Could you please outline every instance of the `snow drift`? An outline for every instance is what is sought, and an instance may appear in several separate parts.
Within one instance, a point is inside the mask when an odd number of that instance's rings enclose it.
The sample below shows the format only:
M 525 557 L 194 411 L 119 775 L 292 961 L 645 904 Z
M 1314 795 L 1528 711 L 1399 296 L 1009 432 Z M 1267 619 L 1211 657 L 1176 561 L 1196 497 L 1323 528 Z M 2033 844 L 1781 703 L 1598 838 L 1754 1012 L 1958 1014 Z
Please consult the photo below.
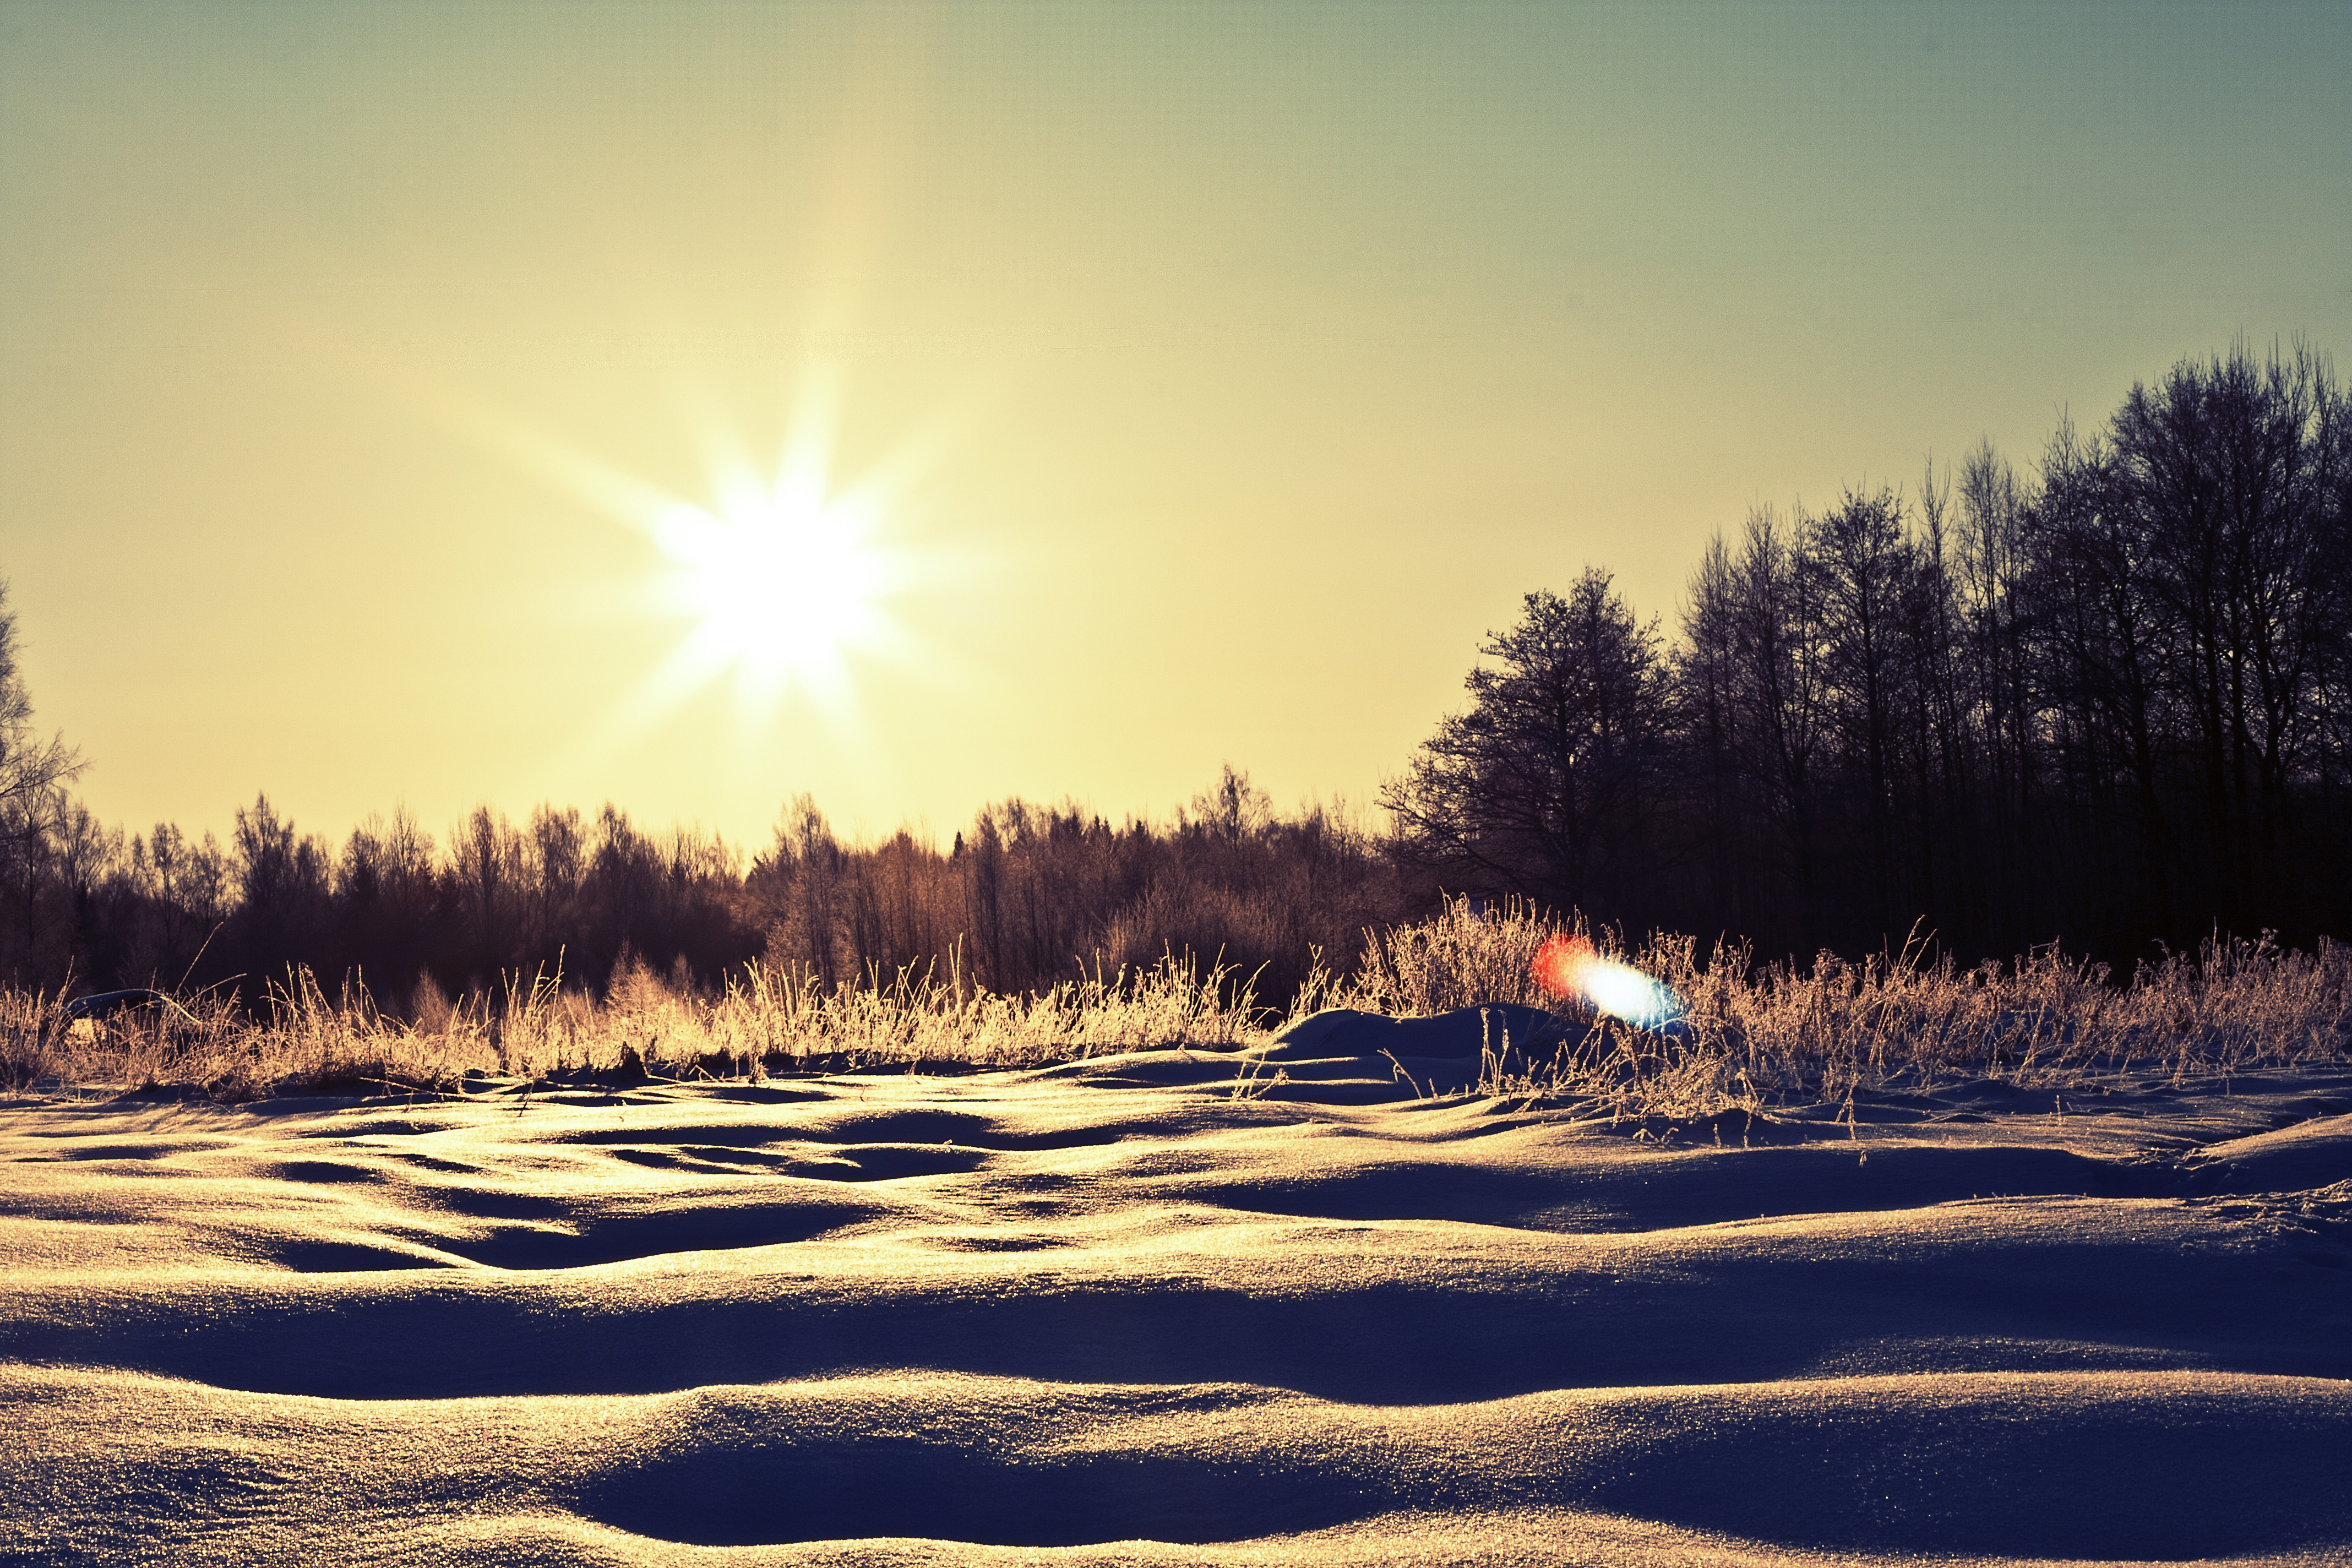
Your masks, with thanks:
M 1141 1052 L 1031 1071 L 560 1089 L 487 1082 L 455 1100 L 26 1103 L 0 1109 L 0 1555 L 13 1562 L 676 1563 L 991 1562 L 1795 1562 L 1990 1559 L 2333 1561 L 2352 1546 L 2352 1075 L 2034 1088 L 1958 1082 L 1675 1126 L 1592 1120 L 1462 1094 L 1507 1026 L 1515 1050 L 1552 1045 L 1543 1014 L 1493 1009 L 1419 1021 L 1326 1013 L 1255 1052 Z

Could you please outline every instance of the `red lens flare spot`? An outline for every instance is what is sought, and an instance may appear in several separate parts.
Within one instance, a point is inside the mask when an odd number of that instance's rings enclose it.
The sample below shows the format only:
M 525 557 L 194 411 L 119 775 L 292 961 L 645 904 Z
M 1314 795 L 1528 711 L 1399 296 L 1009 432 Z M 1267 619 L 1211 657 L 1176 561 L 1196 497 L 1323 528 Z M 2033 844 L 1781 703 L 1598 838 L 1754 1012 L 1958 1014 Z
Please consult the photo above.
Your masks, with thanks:
M 1582 994 L 1587 973 L 1598 956 L 1591 941 L 1582 934 L 1567 936 L 1552 935 L 1541 944 L 1532 964 L 1534 977 L 1548 994 L 1559 998 Z

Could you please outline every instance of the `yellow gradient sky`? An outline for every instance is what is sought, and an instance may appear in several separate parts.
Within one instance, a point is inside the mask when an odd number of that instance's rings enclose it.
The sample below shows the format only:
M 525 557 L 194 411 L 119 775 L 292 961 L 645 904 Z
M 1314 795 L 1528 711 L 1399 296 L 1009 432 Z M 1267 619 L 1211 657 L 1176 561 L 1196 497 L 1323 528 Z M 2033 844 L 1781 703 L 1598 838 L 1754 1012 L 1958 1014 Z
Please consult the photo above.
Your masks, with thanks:
M 1668 625 L 1704 540 L 1759 500 L 1822 502 L 1990 438 L 2029 460 L 2064 406 L 2091 420 L 2182 355 L 2297 335 L 2352 354 L 2352 6 L 843 5 L 0 4 L 0 547 L 39 718 L 84 747 L 86 799 L 109 820 L 220 829 L 258 790 L 331 837 L 403 802 L 436 833 L 471 806 L 617 801 L 645 822 L 698 821 L 757 847 L 785 796 L 807 790 L 848 830 L 924 824 L 941 840 L 986 799 L 1076 797 L 1108 816 L 1171 810 L 1233 760 L 1288 805 L 1311 794 L 1365 801 L 1453 705 L 1481 635 L 1596 562 Z M 744 515 L 781 504 L 783 530 L 745 553 Z M 780 640 L 754 612 L 771 598 L 800 617 Z

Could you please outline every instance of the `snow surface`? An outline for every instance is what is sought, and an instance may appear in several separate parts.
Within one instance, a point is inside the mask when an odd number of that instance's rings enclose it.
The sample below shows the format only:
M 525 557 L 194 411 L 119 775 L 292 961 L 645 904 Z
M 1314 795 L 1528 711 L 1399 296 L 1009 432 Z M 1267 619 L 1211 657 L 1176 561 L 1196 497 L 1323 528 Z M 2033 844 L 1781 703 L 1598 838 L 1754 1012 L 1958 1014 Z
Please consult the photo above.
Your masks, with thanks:
M 2176 1084 L 2154 1076 L 2062 1091 L 1965 1082 L 1677 1126 L 1592 1121 L 1467 1096 L 1482 1020 L 1392 1021 L 1335 1012 L 1245 1055 L 1154 1051 L 1036 1070 L 559 1089 L 485 1081 L 458 1100 L 16 1102 L 0 1122 L 0 1562 L 348 1563 L 1791 1563 L 2040 1559 L 2352 1561 L 2352 1074 L 2315 1072 Z

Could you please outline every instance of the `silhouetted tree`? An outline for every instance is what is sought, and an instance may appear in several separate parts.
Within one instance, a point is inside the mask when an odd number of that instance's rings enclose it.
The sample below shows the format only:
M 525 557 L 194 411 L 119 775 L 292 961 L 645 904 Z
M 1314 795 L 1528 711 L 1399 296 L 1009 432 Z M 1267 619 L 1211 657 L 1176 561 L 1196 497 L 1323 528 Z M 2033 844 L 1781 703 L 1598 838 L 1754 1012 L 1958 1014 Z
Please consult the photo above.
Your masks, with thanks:
M 1851 815 L 1859 827 L 1863 875 L 1857 879 L 1869 926 L 1882 929 L 1895 921 L 1896 791 L 1901 779 L 1899 719 L 1916 707 L 1918 694 L 1909 685 L 1910 662 L 1903 658 L 1905 622 L 1915 571 L 1899 500 L 1890 488 L 1870 495 L 1848 492 L 1842 504 L 1812 521 L 1805 542 L 1820 586 L 1830 719 L 1840 732 Z
M 1822 774 L 1829 721 L 1828 657 L 1821 575 L 1810 555 L 1789 542 L 1770 507 L 1751 510 L 1732 577 L 1733 744 L 1759 808 L 1749 826 L 1776 854 L 1769 885 L 1776 895 L 1764 909 L 1762 924 L 1775 936 L 1813 933 L 1821 904 Z M 1809 521 L 1799 511 L 1794 531 L 1801 542 Z
M 1559 904 L 1622 910 L 1645 895 L 1642 880 L 1654 870 L 1653 811 L 1667 724 L 1668 683 L 1654 624 L 1639 624 L 1603 571 L 1589 568 L 1565 598 L 1542 591 L 1526 595 L 1524 618 L 1509 631 L 1492 635 L 1479 651 L 1500 666 L 1475 668 L 1465 682 L 1474 700 L 1467 712 L 1446 717 L 1402 776 L 1382 791 L 1408 852 L 1445 876 L 1481 889 L 1521 889 Z
M 32 725 L 33 704 L 18 666 L 18 637 L 15 614 L 6 606 L 7 584 L 0 579 L 0 846 L 28 847 L 56 824 L 65 805 L 61 787 L 79 774 L 85 764 L 78 750 L 66 744 L 60 732 L 44 742 Z
M 1743 830 L 1753 811 L 1738 756 L 1735 706 L 1738 689 L 1738 586 L 1730 551 L 1719 531 L 1709 542 L 1689 582 L 1681 619 L 1682 638 L 1668 660 L 1673 682 L 1670 708 L 1676 720 L 1677 772 L 1685 805 L 1685 834 L 1690 848 L 1685 898 L 1714 910 L 1727 928 L 1752 931 L 1755 874 L 1743 841 Z
M 1759 507 L 1697 563 L 1670 649 L 1593 569 L 1564 595 L 1529 594 L 1519 624 L 1484 641 L 1470 699 L 1381 793 L 1397 831 L 1382 839 L 1319 807 L 1286 817 L 1231 763 L 1169 824 L 1109 824 L 1078 804 L 989 803 L 942 853 L 904 830 L 876 845 L 843 843 L 803 795 L 747 873 L 725 842 L 695 827 L 645 834 L 611 804 L 593 818 L 542 805 L 521 830 L 485 806 L 438 847 L 402 813 L 360 826 L 337 858 L 257 799 L 226 848 L 164 824 L 127 842 L 65 793 L 79 757 L 33 732 L 5 600 L 0 598 L 0 974 L 40 984 L 279 979 L 290 963 L 365 978 L 395 1001 L 423 974 L 443 994 L 528 971 L 598 985 L 635 964 L 705 984 L 759 952 L 833 983 L 925 962 L 1006 991 L 1185 952 L 1260 974 L 1260 997 L 1286 997 L 1316 947 L 1344 967 L 1366 926 L 1423 913 L 1437 889 L 1525 893 L 1606 920 L 1744 935 L 1775 955 L 1896 942 L 1919 915 L 1948 949 L 1975 959 L 2054 939 L 2121 961 L 2228 929 L 2276 928 L 2290 943 L 2352 930 L 2352 413 L 2327 362 L 2306 349 L 2259 358 L 2243 349 L 2178 365 L 2081 435 L 2066 421 L 2024 473 L 1983 442 L 1908 499 L 1889 489 L 1850 493 L 1823 515 Z
M 236 812 L 233 847 L 238 900 L 224 938 L 244 978 L 244 991 L 250 999 L 286 981 L 290 968 L 317 966 L 321 956 L 331 907 L 331 858 L 324 842 L 315 836 L 299 836 L 292 822 L 280 816 L 265 795 L 257 795 L 254 805 Z
M 1236 771 L 1230 762 L 1223 763 L 1220 781 L 1213 789 L 1197 794 L 1191 802 L 1189 818 L 1228 847 L 1237 847 L 1265 830 L 1274 818 L 1271 800 L 1265 792 L 1252 784 L 1246 771 Z
M 2242 346 L 2204 364 L 2184 360 L 2154 387 L 2135 385 L 2112 422 L 2114 501 L 2147 544 L 2146 586 L 2174 634 L 2172 671 L 2191 721 L 2206 839 L 2221 889 L 2218 912 L 2234 922 L 2263 919 L 2257 889 L 2274 885 L 2292 811 L 2290 785 L 2314 737 L 2312 693 L 2341 643 L 2346 614 L 2345 404 L 2324 363 L 2307 349 L 2260 363 Z

